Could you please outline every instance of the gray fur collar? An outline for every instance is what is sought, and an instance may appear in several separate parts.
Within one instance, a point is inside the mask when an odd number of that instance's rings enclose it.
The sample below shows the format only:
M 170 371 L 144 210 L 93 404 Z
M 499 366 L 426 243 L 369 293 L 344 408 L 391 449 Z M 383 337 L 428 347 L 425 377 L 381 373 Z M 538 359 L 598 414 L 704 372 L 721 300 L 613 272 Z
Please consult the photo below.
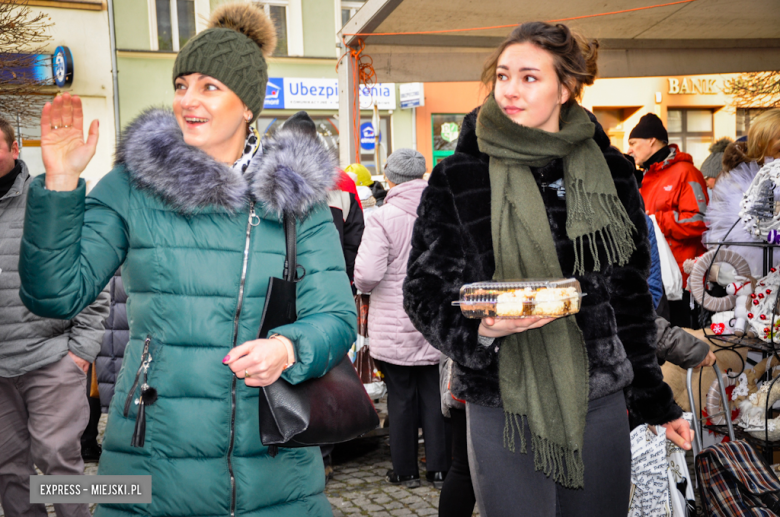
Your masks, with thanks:
M 280 217 L 286 211 L 301 220 L 318 205 L 326 201 L 328 192 L 334 184 L 336 165 L 329 152 L 317 141 L 292 130 L 280 130 L 274 136 L 263 141 L 263 153 L 258 152 L 243 175 L 226 165 L 216 161 L 204 152 L 185 143 L 180 129 L 172 112 L 161 109 L 150 109 L 141 114 L 124 130 L 116 152 L 116 164 L 125 166 L 136 188 L 152 192 L 183 214 L 192 214 L 211 207 L 221 208 L 231 212 L 242 211 L 250 200 L 263 203 L 266 214 Z

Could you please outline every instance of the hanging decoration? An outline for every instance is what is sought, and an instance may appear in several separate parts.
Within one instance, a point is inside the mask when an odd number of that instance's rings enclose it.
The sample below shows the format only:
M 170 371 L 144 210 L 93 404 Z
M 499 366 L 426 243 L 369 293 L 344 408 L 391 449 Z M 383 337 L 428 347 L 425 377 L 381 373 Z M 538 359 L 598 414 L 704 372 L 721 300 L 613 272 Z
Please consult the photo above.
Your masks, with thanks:
M 751 272 L 749 265 L 741 255 L 729 249 L 721 249 L 719 250 L 711 250 L 697 258 L 690 273 L 689 284 L 691 292 L 695 301 L 707 309 L 714 312 L 721 312 L 734 309 L 738 295 L 741 294 L 741 288 L 736 286 L 733 292 L 723 297 L 714 297 L 706 291 L 706 281 L 722 283 L 724 287 L 737 281 L 740 286 L 744 284 Z M 728 270 L 731 274 L 721 274 L 721 268 L 724 273 Z M 707 281 L 703 278 L 709 273 Z
M 777 235 L 780 228 L 780 217 L 775 208 L 775 196 L 774 191 L 780 182 L 780 160 L 776 160 L 763 166 L 756 175 L 748 189 L 743 196 L 740 206 L 739 216 L 746 231 L 757 240 L 766 240 L 771 243 L 778 239 Z
M 765 342 L 780 343 L 780 317 L 778 316 L 777 297 L 780 286 L 780 274 L 776 268 L 771 268 L 769 274 L 757 281 L 754 293 L 750 295 L 750 303 L 752 307 L 747 315 L 750 325 L 757 336 Z

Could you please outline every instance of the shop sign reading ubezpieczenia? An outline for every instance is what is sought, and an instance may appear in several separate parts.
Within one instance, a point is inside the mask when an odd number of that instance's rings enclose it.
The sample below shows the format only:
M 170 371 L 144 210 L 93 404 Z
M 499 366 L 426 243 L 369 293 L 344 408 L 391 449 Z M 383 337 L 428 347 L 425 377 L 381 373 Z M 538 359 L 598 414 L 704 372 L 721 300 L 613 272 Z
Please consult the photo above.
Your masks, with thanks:
M 339 106 L 338 97 L 338 79 L 288 78 L 271 77 L 268 81 L 263 109 L 330 110 L 337 110 Z M 379 110 L 389 110 L 396 109 L 396 92 L 395 83 L 380 83 L 369 86 L 360 86 L 360 109 L 371 109 L 376 101 Z

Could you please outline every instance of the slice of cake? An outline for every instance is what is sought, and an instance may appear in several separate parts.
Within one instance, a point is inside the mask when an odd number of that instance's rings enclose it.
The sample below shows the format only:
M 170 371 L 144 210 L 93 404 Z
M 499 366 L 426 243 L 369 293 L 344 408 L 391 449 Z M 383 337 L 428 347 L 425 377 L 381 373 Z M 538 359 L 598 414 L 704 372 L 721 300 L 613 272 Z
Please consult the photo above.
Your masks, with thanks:
M 565 288 L 554 288 L 542 289 L 536 292 L 535 306 L 533 310 L 533 315 L 540 316 L 554 317 L 567 315 L 571 312 L 572 301 L 577 298 L 577 292 L 575 288 L 571 287 Z
M 502 294 L 497 297 L 496 310 L 498 317 L 519 317 L 531 315 L 534 304 L 534 299 L 537 293 L 531 288 L 519 289 L 521 290 L 510 291 Z

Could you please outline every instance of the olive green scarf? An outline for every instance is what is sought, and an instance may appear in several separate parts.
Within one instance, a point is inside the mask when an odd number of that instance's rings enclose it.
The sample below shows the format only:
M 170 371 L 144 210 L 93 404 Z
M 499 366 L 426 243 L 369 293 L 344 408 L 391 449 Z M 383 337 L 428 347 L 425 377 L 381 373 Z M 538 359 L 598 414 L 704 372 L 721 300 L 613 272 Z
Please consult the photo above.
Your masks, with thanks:
M 490 156 L 491 210 L 492 239 L 496 265 L 495 280 L 511 280 L 533 278 L 561 278 L 562 274 L 544 204 L 530 168 L 542 166 L 557 158 L 563 159 L 567 215 L 566 228 L 575 250 L 574 275 L 584 274 L 587 248 L 595 271 L 600 270 L 599 247 L 610 263 L 626 264 L 635 247 L 631 235 L 634 227 L 618 197 L 606 160 L 593 138 L 595 126 L 581 107 L 575 104 L 561 109 L 562 128 L 557 134 L 518 125 L 508 118 L 490 94 L 480 110 L 476 131 L 480 150 Z M 553 321 L 544 327 L 508 336 L 502 340 L 499 361 L 500 388 L 506 419 L 503 445 L 515 451 L 515 434 L 519 435 L 521 452 L 526 453 L 525 424 L 529 426 L 536 470 L 542 471 L 564 487 L 583 488 L 584 478 L 582 451 L 589 392 L 588 361 L 584 339 L 573 315 Z

